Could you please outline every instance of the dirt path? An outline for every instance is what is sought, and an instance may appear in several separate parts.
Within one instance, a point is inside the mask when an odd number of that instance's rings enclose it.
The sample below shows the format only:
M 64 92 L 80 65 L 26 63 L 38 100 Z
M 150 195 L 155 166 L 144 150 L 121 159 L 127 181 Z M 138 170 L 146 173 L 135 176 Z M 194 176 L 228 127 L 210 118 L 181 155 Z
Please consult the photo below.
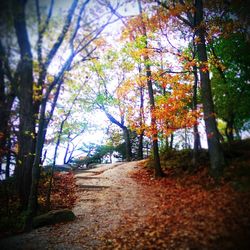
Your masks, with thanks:
M 79 189 L 79 199 L 73 210 L 77 218 L 75 221 L 65 224 L 59 224 L 54 226 L 37 229 L 27 234 L 24 234 L 2 240 L 0 243 L 1 249 L 59 249 L 89 249 L 105 249 L 103 243 L 109 239 L 103 239 L 104 235 L 119 227 L 125 226 L 124 218 L 129 218 L 134 221 L 134 227 L 140 227 L 143 223 L 143 219 L 146 214 L 154 210 L 154 199 L 148 200 L 145 196 L 144 187 L 136 183 L 133 179 L 128 176 L 130 172 L 137 168 L 138 161 L 129 163 L 117 163 L 109 165 L 104 165 L 96 169 L 85 171 L 76 174 L 77 182 Z

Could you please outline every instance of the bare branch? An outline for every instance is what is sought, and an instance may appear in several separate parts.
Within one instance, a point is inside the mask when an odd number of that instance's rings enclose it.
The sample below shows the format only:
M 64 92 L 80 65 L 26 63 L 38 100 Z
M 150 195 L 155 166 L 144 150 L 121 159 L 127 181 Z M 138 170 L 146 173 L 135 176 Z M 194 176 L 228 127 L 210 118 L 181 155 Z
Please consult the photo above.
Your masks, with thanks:
M 43 26 L 42 25 L 41 20 L 41 16 L 40 9 L 39 0 L 36 0 L 36 10 L 38 25 L 38 35 L 37 48 L 37 52 L 39 65 L 41 69 L 45 66 L 43 65 L 42 52 L 42 45 L 43 37 L 44 33 L 48 26 L 51 18 L 54 4 L 54 0 L 51 0 L 48 14 L 45 22 Z
M 187 71 L 189 70 L 185 71 L 176 71 L 166 70 L 159 75 L 162 76 L 168 73 L 169 74 L 181 74 L 192 73 L 192 71 Z
M 57 40 L 54 44 L 54 45 L 47 56 L 47 57 L 44 64 L 44 68 L 47 69 L 55 55 L 63 41 L 68 30 L 70 26 L 73 16 L 74 13 L 78 3 L 78 0 L 74 0 L 68 12 L 65 23 L 61 32 L 57 39 Z
M 90 0 L 86 0 L 82 5 L 80 10 L 76 24 L 75 30 L 74 31 L 70 39 L 70 43 L 69 41 L 71 49 L 73 52 L 73 43 L 77 34 L 78 31 L 80 27 L 80 22 L 82 18 L 82 15 L 86 7 Z
M 47 28 L 49 24 L 52 14 L 54 5 L 54 0 L 51 0 L 49 10 L 48 15 L 47 17 L 44 25 L 40 32 L 43 34 Z

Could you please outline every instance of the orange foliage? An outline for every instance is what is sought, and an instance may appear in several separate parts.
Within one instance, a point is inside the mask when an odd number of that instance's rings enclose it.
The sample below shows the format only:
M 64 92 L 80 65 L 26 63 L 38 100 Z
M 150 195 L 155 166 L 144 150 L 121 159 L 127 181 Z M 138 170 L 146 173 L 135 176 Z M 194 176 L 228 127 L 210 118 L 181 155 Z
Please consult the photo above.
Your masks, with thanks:
M 191 90 L 191 86 L 187 84 L 182 84 L 178 83 L 176 84 L 171 84 L 171 94 L 168 96 L 162 96 L 156 99 L 156 104 L 155 115 L 160 132 L 161 131 L 167 136 L 177 129 L 186 128 L 191 128 L 197 121 L 200 116 L 200 110 L 192 110 L 186 106 L 191 102 L 192 95 Z
M 182 78 L 187 78 L 179 75 L 167 75 L 161 76 L 154 73 L 151 78 L 166 91 L 166 95 L 158 94 L 155 95 L 155 109 L 152 111 L 157 124 L 157 130 L 167 136 L 177 129 L 190 128 L 195 124 L 197 124 L 197 120 L 200 118 L 201 114 L 200 110 L 193 110 L 188 107 L 192 99 L 192 86 L 186 83 Z M 149 106 L 145 104 L 144 110 L 141 110 L 138 100 L 139 95 L 138 90 L 139 87 L 145 86 L 146 78 L 140 77 L 133 80 L 129 79 L 123 83 L 118 90 L 118 98 L 120 98 L 127 101 L 127 119 L 131 128 L 137 132 L 145 131 L 147 136 L 151 136 L 156 132 L 156 128 L 153 128 L 148 125 L 149 110 Z
M 126 102 L 127 107 L 127 120 L 131 128 L 138 133 L 145 131 L 145 134 L 150 137 L 158 131 L 167 136 L 176 130 L 184 128 L 191 128 L 198 120 L 200 116 L 200 110 L 192 110 L 190 105 L 192 100 L 192 85 L 194 80 L 192 74 L 194 66 L 199 66 L 197 60 L 187 53 L 178 51 L 173 51 L 168 48 L 157 48 L 156 42 L 154 36 L 158 31 L 168 30 L 169 19 L 188 11 L 193 13 L 194 9 L 191 3 L 181 4 L 176 3 L 173 7 L 170 4 L 169 12 L 158 7 L 153 15 L 149 17 L 144 13 L 129 19 L 127 23 L 126 27 L 123 31 L 122 40 L 128 41 L 127 46 L 127 52 L 132 59 L 141 65 L 141 70 L 138 76 L 132 77 L 119 86 L 117 92 L 118 98 Z M 138 90 L 147 86 L 147 81 L 145 65 L 150 65 L 150 70 L 152 75 L 150 79 L 155 86 L 154 90 L 155 106 L 151 119 L 155 119 L 158 126 L 150 127 L 149 123 L 150 111 L 149 103 L 144 102 L 143 111 L 140 106 L 140 94 Z M 159 65 L 160 58 L 166 58 L 169 53 L 177 57 L 181 65 L 181 71 L 190 71 L 190 74 L 167 74 L 163 72 L 163 68 L 171 69 L 171 65 L 166 63 Z M 208 63 L 202 66 L 203 71 L 208 70 Z M 142 28 L 146 28 L 146 38 L 144 32 Z M 145 55 L 147 59 L 145 62 Z

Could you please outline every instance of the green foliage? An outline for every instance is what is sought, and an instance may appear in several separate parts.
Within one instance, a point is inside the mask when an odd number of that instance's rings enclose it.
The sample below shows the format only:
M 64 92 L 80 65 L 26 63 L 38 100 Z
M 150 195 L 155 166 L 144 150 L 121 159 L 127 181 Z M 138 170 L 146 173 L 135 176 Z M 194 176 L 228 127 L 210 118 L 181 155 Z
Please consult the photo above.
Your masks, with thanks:
M 102 93 L 98 93 L 96 97 L 96 98 L 95 102 L 99 105 L 104 106 L 112 106 L 117 105 L 119 101 L 113 96 L 104 94 Z
M 76 165 L 85 165 L 87 166 L 91 164 L 99 164 L 103 162 L 105 161 L 103 160 L 109 161 L 112 154 L 116 158 L 122 160 L 126 158 L 126 145 L 121 136 L 119 133 L 114 133 L 111 138 L 105 143 L 107 144 L 99 145 L 92 143 L 85 145 L 80 149 L 87 154 L 86 155 L 86 156 L 78 158 L 73 158 L 70 162 L 71 164 Z
M 119 153 L 118 158 L 119 156 L 120 155 L 122 159 L 126 159 L 126 146 L 125 142 L 124 142 L 120 144 L 115 147 L 115 151 L 116 151 Z
M 147 39 L 147 37 L 145 36 L 137 36 L 135 40 L 135 45 L 134 43 L 135 48 L 142 49 L 146 47 Z
M 116 62 L 117 62 L 118 58 L 119 60 L 119 56 L 118 52 L 112 49 L 110 50 L 108 50 L 104 57 L 105 61 L 106 61 L 105 66 L 106 70 L 108 68 L 112 68 L 112 64 Z
M 220 119 L 218 119 L 217 122 L 217 126 L 220 133 L 223 137 L 227 136 L 225 134 L 226 125 L 226 122 Z
M 250 118 L 250 88 L 249 81 L 250 77 L 249 73 L 250 65 L 249 44 L 241 34 L 235 34 L 226 39 L 222 38 L 217 39 L 214 43 L 214 50 L 216 55 L 225 68 L 224 70 L 215 65 L 212 68 L 213 75 L 212 80 L 212 87 L 216 112 L 220 118 L 227 122 L 233 121 L 233 125 L 235 129 L 240 130 L 243 126 Z
M 72 159 L 72 161 L 70 163 L 78 165 L 82 165 L 86 164 L 87 166 L 90 164 L 95 164 L 102 163 L 102 162 L 104 158 L 105 157 L 112 154 L 115 150 L 115 147 L 111 145 L 96 145 L 92 143 L 93 144 L 87 145 L 87 151 L 85 148 L 85 152 L 88 152 L 87 156 L 75 159 Z

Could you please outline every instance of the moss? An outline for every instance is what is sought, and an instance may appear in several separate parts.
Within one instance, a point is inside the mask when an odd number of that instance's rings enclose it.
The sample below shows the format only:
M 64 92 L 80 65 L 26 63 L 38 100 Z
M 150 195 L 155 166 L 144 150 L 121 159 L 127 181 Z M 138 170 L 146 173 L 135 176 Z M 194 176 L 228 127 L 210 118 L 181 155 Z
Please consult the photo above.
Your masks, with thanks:
M 34 218 L 33 221 L 33 227 L 36 228 L 48 225 L 52 225 L 57 223 L 64 222 L 73 221 L 76 217 L 72 211 L 68 209 L 63 209 L 61 210 L 57 210 L 51 211 L 45 214 L 43 214 Z

